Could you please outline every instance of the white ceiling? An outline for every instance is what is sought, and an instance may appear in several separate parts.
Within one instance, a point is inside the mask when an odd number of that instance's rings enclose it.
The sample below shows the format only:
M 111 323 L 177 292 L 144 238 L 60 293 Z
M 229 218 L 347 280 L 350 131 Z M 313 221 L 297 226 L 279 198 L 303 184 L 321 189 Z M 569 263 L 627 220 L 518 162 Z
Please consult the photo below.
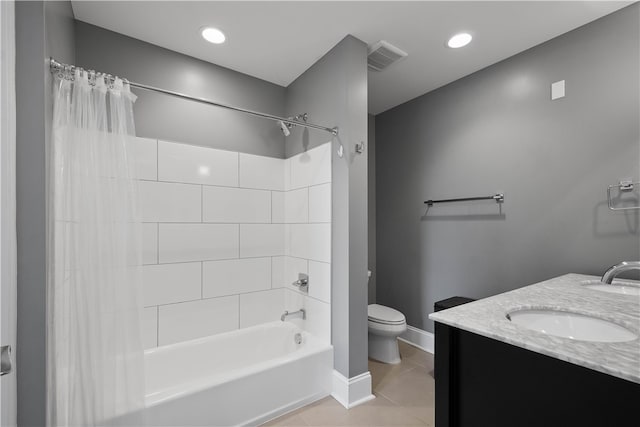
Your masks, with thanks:
M 73 10 L 77 19 L 284 86 L 288 85 L 347 35 L 351 34 L 369 44 L 385 40 L 410 53 L 406 59 L 381 72 L 369 71 L 369 113 L 379 113 L 610 13 L 633 2 L 601 1 L 511 1 L 484 2 L 432 1 L 336 1 L 332 2 L 312 1 L 281 2 L 269 1 L 209 1 L 205 2 L 155 1 L 73 1 Z M 222 45 L 212 45 L 201 39 L 198 29 L 204 26 L 213 26 L 225 31 L 227 42 Z M 461 30 L 474 34 L 474 40 L 465 48 L 455 50 L 444 47 L 447 38 Z

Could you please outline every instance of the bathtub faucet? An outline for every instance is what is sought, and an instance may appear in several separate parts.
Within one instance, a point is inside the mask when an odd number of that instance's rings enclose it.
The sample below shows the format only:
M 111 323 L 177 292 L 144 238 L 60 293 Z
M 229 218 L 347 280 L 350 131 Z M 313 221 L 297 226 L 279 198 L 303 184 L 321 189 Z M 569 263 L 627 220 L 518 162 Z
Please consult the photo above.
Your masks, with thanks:
M 285 321 L 288 317 L 296 315 L 300 315 L 303 320 L 306 319 L 306 310 L 304 309 L 300 309 L 300 310 L 293 312 L 286 311 L 282 314 L 281 319 L 281 321 Z

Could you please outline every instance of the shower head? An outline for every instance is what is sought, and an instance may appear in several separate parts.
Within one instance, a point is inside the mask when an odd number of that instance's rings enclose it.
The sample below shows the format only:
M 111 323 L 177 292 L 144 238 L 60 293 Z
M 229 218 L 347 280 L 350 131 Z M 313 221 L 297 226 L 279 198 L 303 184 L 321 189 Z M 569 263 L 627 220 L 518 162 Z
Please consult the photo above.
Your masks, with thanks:
M 295 123 L 290 122 L 286 123 L 279 119 L 278 123 L 280 126 L 281 130 L 285 137 L 290 136 L 290 129 L 297 126 Z M 288 117 L 287 121 L 288 120 L 292 120 L 298 122 L 307 122 L 308 115 L 307 113 L 303 113 L 292 117 Z
M 290 135 L 289 125 L 284 123 L 283 121 L 278 121 L 279 124 L 282 132 L 284 135 L 286 137 Z

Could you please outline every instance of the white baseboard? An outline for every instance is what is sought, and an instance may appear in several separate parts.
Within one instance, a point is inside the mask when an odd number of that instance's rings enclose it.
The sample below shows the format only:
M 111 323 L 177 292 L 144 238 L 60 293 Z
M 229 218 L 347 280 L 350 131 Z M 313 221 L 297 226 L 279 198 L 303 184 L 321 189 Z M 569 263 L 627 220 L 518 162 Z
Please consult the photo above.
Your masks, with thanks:
M 346 408 L 349 409 L 366 402 L 375 398 L 372 393 L 371 376 L 368 371 L 352 378 L 347 378 L 334 369 L 333 374 L 333 390 L 331 394 L 334 398 Z
M 434 354 L 434 335 L 431 333 L 411 326 L 407 326 L 407 330 L 399 337 L 399 339 L 409 344 L 429 353 Z

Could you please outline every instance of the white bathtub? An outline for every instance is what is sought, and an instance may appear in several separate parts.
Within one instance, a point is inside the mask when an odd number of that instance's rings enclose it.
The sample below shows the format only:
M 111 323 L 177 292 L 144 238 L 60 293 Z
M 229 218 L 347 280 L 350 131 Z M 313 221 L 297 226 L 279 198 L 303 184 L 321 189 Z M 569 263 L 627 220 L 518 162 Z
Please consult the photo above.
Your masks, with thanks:
M 146 390 L 146 407 L 143 418 L 146 425 L 157 426 L 203 426 L 257 425 L 330 394 L 333 362 L 333 348 L 289 322 L 273 322 L 236 331 L 152 349 L 145 351 Z M 302 344 L 296 344 L 294 338 L 296 333 L 302 333 Z

